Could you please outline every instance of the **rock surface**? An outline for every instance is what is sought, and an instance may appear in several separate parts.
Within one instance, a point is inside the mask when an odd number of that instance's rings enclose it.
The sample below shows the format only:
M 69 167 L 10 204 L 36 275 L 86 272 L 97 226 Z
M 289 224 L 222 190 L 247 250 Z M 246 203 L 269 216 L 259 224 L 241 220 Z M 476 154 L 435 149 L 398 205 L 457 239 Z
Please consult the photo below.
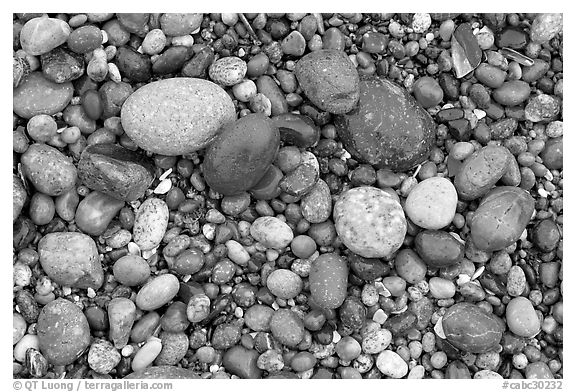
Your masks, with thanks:
M 164 155 L 181 155 L 204 148 L 216 135 L 221 126 L 231 122 L 235 119 L 234 107 L 231 99 L 222 88 L 211 82 L 202 79 L 188 78 L 172 78 L 150 83 L 137 90 L 125 101 L 121 111 L 122 125 L 126 133 L 137 145 L 145 150 Z
M 427 156 L 434 140 L 435 128 L 432 118 L 404 89 L 389 80 L 377 77 L 371 77 L 360 80 L 360 96 L 358 104 L 353 110 L 344 115 L 336 116 L 335 123 L 338 133 L 346 149 L 355 157 L 378 168 L 386 167 L 396 171 L 406 170 L 422 162 Z

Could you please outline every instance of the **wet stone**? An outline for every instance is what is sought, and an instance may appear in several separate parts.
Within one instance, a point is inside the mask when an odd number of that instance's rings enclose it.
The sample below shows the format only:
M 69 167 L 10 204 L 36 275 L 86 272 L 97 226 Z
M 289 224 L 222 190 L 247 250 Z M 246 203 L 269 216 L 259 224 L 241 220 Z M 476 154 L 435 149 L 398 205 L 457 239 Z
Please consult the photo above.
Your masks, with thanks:
M 49 80 L 56 83 L 65 83 L 79 78 L 84 72 L 84 60 L 81 56 L 61 48 L 57 48 L 41 56 L 42 71 L 44 76 Z

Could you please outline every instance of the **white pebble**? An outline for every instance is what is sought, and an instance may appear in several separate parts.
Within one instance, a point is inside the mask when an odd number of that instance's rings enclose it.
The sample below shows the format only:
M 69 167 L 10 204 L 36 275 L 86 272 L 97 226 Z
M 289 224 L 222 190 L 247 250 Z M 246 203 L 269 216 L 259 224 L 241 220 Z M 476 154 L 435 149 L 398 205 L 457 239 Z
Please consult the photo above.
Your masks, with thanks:
M 172 37 L 171 42 L 172 46 L 177 46 L 192 47 L 194 44 L 194 39 L 192 35 L 182 35 L 184 36 L 180 36 Z
M 205 223 L 202 228 L 202 232 L 205 238 L 211 241 L 215 238 L 216 224 L 212 223 Z
M 172 182 L 170 179 L 164 178 L 153 191 L 153 193 L 158 194 L 166 194 L 172 187 Z
M 228 240 L 225 244 L 228 251 L 228 258 L 235 263 L 241 266 L 247 266 L 250 259 L 250 254 L 244 249 L 243 245 L 234 240 Z

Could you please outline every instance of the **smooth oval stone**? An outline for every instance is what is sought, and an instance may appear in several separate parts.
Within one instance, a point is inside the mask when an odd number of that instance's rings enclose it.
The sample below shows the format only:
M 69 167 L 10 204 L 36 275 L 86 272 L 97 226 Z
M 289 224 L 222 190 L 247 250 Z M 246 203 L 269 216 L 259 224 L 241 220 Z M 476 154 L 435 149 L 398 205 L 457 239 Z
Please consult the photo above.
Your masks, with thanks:
M 260 93 L 270 100 L 271 108 L 271 114 L 274 116 L 282 114 L 288 112 L 288 104 L 284 94 L 280 88 L 276 83 L 270 76 L 266 75 L 262 75 L 257 79 L 256 84 L 258 93 Z
M 421 227 L 427 229 L 440 229 L 449 225 L 452 221 L 455 215 L 458 198 L 457 192 L 452 182 L 445 178 L 441 177 L 431 177 L 416 185 L 409 193 L 404 207 L 406 214 L 412 222 Z
M 82 152 L 78 167 L 79 176 L 85 185 L 92 189 L 123 201 L 132 201 L 142 197 L 154 179 L 154 166 L 145 156 L 116 145 L 107 143 L 89 146 Z
M 522 49 L 527 45 L 528 41 L 528 35 L 523 31 L 519 29 L 512 28 L 508 28 L 500 32 L 496 36 L 495 43 L 497 47 L 502 48 L 509 48 L 517 50 Z
M 23 50 L 30 55 L 37 56 L 48 52 L 66 42 L 67 39 L 71 32 L 70 26 L 64 21 L 56 18 L 38 17 L 30 20 L 25 23 L 20 32 L 20 42 Z
M 152 366 L 129 374 L 123 379 L 200 379 L 199 375 L 191 369 L 189 369 L 173 366 L 164 365 L 162 366 Z
M 389 266 L 378 259 L 374 258 L 365 258 L 353 253 L 347 255 L 348 262 L 349 260 L 351 270 L 360 278 L 367 281 L 372 281 L 378 278 L 388 274 L 390 269 Z
M 146 260 L 140 256 L 128 254 L 120 258 L 114 263 L 113 270 L 114 278 L 119 282 L 127 286 L 137 286 L 143 284 L 149 277 L 151 272 L 148 264 Z
M 367 186 L 363 186 L 351 189 L 341 194 L 334 206 L 333 216 L 336 230 L 340 239 L 351 251 L 361 256 L 369 258 L 374 257 L 386 257 L 398 250 L 402 244 L 407 230 L 406 220 L 400 203 L 388 193 L 380 189 Z
M 512 80 L 506 82 L 501 86 L 493 91 L 492 98 L 497 102 L 505 106 L 515 106 L 519 105 L 528 99 L 531 91 L 530 86 L 527 82 L 519 80 Z
M 43 270 L 53 281 L 61 285 L 74 288 L 80 288 L 84 289 L 91 288 L 95 290 L 99 289 L 102 285 L 104 281 L 104 276 L 102 266 L 100 262 L 98 250 L 93 239 L 84 234 L 75 232 L 57 232 L 46 234 L 38 244 L 38 248 L 39 260 Z
M 544 252 L 550 252 L 554 250 L 557 246 L 561 238 L 561 234 L 557 224 L 555 223 L 553 219 L 544 219 L 535 225 L 531 233 L 533 242 L 538 248 Z M 540 264 L 540 268 L 546 264 L 542 263 L 544 264 Z
M 143 202 L 136 213 L 133 230 L 133 234 L 134 242 L 139 246 L 141 250 L 151 250 L 159 245 L 167 229 L 169 218 L 169 208 L 163 200 L 156 198 L 150 198 Z
M 247 66 L 246 62 L 239 58 L 234 56 L 227 57 L 224 57 L 217 60 L 209 66 L 209 77 L 217 84 L 225 86 L 232 86 L 242 81 L 247 71 Z
M 83 75 L 84 71 L 84 61 L 83 57 L 79 55 L 61 48 L 57 48 L 41 56 L 42 71 L 44 76 L 51 81 L 59 84 L 69 82 L 77 79 Z
M 40 350 L 49 363 L 58 366 L 71 364 L 79 357 L 90 344 L 90 332 L 88 322 L 80 308 L 73 303 L 62 298 L 58 298 L 44 306 L 40 313 L 36 327 Z
M 430 108 L 435 106 L 442 102 L 443 98 L 443 90 L 435 79 L 427 76 L 425 76 L 420 78 L 414 83 L 413 88 L 413 92 L 414 96 L 419 104 L 426 108 Z
M 158 326 L 160 325 L 161 319 L 160 315 L 156 312 L 152 311 L 147 313 L 138 320 L 134 325 L 130 332 L 130 340 L 135 343 L 141 343 L 145 342 L 148 338 L 152 336 L 157 329 Z
M 67 45 L 69 49 L 76 53 L 82 54 L 90 52 L 99 47 L 102 43 L 102 31 L 97 26 L 91 25 L 86 25 L 78 28 L 71 32 L 67 39 Z
M 547 364 L 541 361 L 530 363 L 526 366 L 525 373 L 526 379 L 555 379 L 554 375 Z
M 204 177 L 209 186 L 216 191 L 225 195 L 234 195 L 250 189 L 258 184 L 272 163 L 278 150 L 280 142 L 280 135 L 277 127 L 263 114 L 250 114 L 232 123 L 224 126 L 219 134 L 206 151 L 203 164 Z
M 29 119 L 36 115 L 41 114 L 53 115 L 63 110 L 71 100 L 73 95 L 73 84 L 69 82 L 58 84 L 49 80 L 40 72 L 33 72 L 23 78 L 17 88 L 13 89 L 13 110 L 18 116 Z
M 378 369 L 384 375 L 390 378 L 399 379 L 405 376 L 408 372 L 408 365 L 400 355 L 393 351 L 389 350 L 385 350 L 380 353 L 376 359 L 376 365 Z
M 183 332 L 174 332 L 162 331 L 159 337 L 162 342 L 162 349 L 156 358 L 154 362 L 157 365 L 176 365 L 183 359 L 187 352 L 189 347 L 189 337 Z
M 461 302 L 451 306 L 446 312 L 442 320 L 442 327 L 448 341 L 457 348 L 475 354 L 488 352 L 496 348 L 502 337 L 503 329 L 501 324 L 495 315 L 487 312 L 477 305 L 465 302 Z
M 296 297 L 302 291 L 303 285 L 302 279 L 295 273 L 290 270 L 284 269 L 276 269 L 267 277 L 266 285 L 272 294 L 279 298 L 287 300 Z
M 255 304 L 246 310 L 244 314 L 245 323 L 248 327 L 254 331 L 269 331 L 270 325 L 270 321 L 274 313 L 273 309 L 267 306 L 259 304 Z
M 315 125 L 312 119 L 307 116 L 290 113 L 284 113 L 271 118 L 275 126 L 277 126 L 280 132 L 281 139 L 285 144 L 292 145 L 303 148 L 307 148 L 313 146 L 318 142 L 320 135 L 320 131 Z
M 312 298 L 317 305 L 326 309 L 335 309 L 341 306 L 345 299 L 347 293 L 348 271 L 347 262 L 336 254 L 332 253 L 324 253 L 311 263 L 312 264 L 309 275 L 310 290 Z
M 230 97 L 222 88 L 207 80 L 191 78 L 171 78 L 150 83 L 142 87 L 127 98 L 122 107 L 121 114 L 122 125 L 126 133 L 137 145 L 145 150 L 164 155 L 181 155 L 204 148 L 215 137 L 220 127 L 235 120 L 236 116 L 233 103 Z
M 270 321 L 270 327 L 272 335 L 282 344 L 291 347 L 295 347 L 303 340 L 305 331 L 303 321 L 292 310 L 281 308 L 274 312 Z
M 463 245 L 451 235 L 448 232 L 436 230 L 424 230 L 416 235 L 414 242 L 415 248 L 419 255 L 426 264 L 432 267 L 441 268 L 453 265 L 457 263 L 463 259 L 465 250 Z
M 302 216 L 310 223 L 320 223 L 329 219 L 332 212 L 332 200 L 329 187 L 324 180 L 319 179 L 308 193 L 306 193 L 302 199 L 300 204 Z
M 203 18 L 203 13 L 164 13 L 160 18 L 160 25 L 162 30 L 166 35 L 173 36 L 180 36 L 194 33 L 201 25 Z
M 260 379 L 262 376 L 262 370 L 257 367 L 257 361 L 260 354 L 255 349 L 248 349 L 242 346 L 238 345 L 227 350 L 224 354 L 222 360 L 222 364 L 227 371 L 243 379 Z
M 486 194 L 506 172 L 509 167 L 509 160 L 513 158 L 510 153 L 505 147 L 489 145 L 477 151 L 466 159 L 454 179 L 454 185 L 461 199 L 466 200 L 474 200 Z
M 117 13 L 116 16 L 119 21 L 126 31 L 139 35 L 143 35 L 147 30 L 147 24 L 150 17 L 150 13 Z
M 540 322 L 533 306 L 529 299 L 522 297 L 516 297 L 509 302 L 506 308 L 506 322 L 510 330 L 516 335 L 527 338 L 531 338 L 537 335 L 540 331 Z
M 146 311 L 154 310 L 159 308 L 166 304 L 175 297 L 179 290 L 179 282 L 177 277 L 171 274 L 163 274 L 165 275 L 160 275 L 154 278 L 143 286 L 138 292 L 135 302 L 139 309 Z
M 111 197 L 99 192 L 93 191 L 78 204 L 75 215 L 75 221 L 79 229 L 88 234 L 95 236 L 99 236 L 104 232 L 110 223 L 124 206 L 124 202 Z
M 103 339 L 97 339 L 91 344 L 87 359 L 88 363 L 91 369 L 100 374 L 107 374 L 118 365 L 121 359 L 121 354 L 114 347 L 111 343 Z
M 287 224 L 276 217 L 264 216 L 256 219 L 252 224 L 250 228 L 250 235 L 256 240 L 268 248 L 278 249 L 282 249 L 288 246 L 292 240 L 294 236 L 293 232 Z
M 349 112 L 357 103 L 360 95 L 359 86 L 359 77 L 354 65 L 343 51 L 328 49 L 322 49 L 307 54 L 296 63 L 295 74 L 301 87 L 310 101 L 320 109 L 336 114 L 343 114 Z
M 538 13 L 531 25 L 530 32 L 530 37 L 532 41 L 539 44 L 543 44 L 547 42 L 551 39 L 563 29 L 563 13 Z
M 487 63 L 483 63 L 478 66 L 475 71 L 475 75 L 479 82 L 488 87 L 496 89 L 500 87 L 504 84 L 507 75 L 506 72 L 495 66 L 491 65 Z
M 403 249 L 398 252 L 395 258 L 394 264 L 396 271 L 400 277 L 410 284 L 416 284 L 425 278 L 427 270 L 427 266 L 418 255 L 418 254 L 411 249 Z
M 404 171 L 424 161 L 428 154 L 435 137 L 435 126 L 431 117 L 415 100 L 405 89 L 388 80 L 376 77 L 364 78 L 360 81 L 360 96 L 358 104 L 353 110 L 344 115 L 336 116 L 335 123 L 339 135 L 347 151 L 354 157 L 363 162 L 368 163 L 378 168 L 389 168 L 395 171 Z
M 140 53 L 134 49 L 128 46 L 123 46 L 118 49 L 114 60 L 117 67 L 123 77 L 138 82 L 146 82 L 152 77 L 152 64 L 150 58 L 146 55 Z
M 121 108 L 128 97 L 133 93 L 133 89 L 130 84 L 123 82 L 117 83 L 112 81 L 108 81 L 103 84 L 98 91 L 102 106 L 102 118 L 106 119 L 110 117 L 117 116 L 121 114 Z
M 560 170 L 563 168 L 563 137 L 548 139 L 546 143 L 543 150 L 539 154 L 544 164 L 548 169 L 553 170 L 555 169 Z
M 477 210 L 475 211 L 469 224 L 471 238 L 475 245 L 481 250 L 489 252 L 503 249 L 517 241 L 529 222 L 534 211 L 535 206 L 535 202 L 532 196 L 522 188 L 507 186 L 496 187 L 483 198 Z
M 123 348 L 129 341 L 131 331 L 136 318 L 136 313 L 137 311 L 134 302 L 127 298 L 118 297 L 112 299 L 108 304 L 107 312 L 110 327 L 109 332 L 109 338 L 117 349 Z
M 155 61 L 152 66 L 153 74 L 164 75 L 177 72 L 181 70 L 185 62 L 192 58 L 193 52 L 191 48 L 183 46 L 172 46 L 165 50 Z
M 548 71 L 550 68 L 550 63 L 541 59 L 534 59 L 534 62 L 532 66 L 522 66 L 522 80 L 528 83 L 531 83 L 536 81 L 543 77 Z
M 312 190 L 313 187 L 317 182 L 319 178 L 319 172 L 315 165 L 308 162 L 306 162 L 301 164 L 282 178 L 282 180 L 278 183 L 281 190 L 289 195 L 299 198 L 305 195 Z

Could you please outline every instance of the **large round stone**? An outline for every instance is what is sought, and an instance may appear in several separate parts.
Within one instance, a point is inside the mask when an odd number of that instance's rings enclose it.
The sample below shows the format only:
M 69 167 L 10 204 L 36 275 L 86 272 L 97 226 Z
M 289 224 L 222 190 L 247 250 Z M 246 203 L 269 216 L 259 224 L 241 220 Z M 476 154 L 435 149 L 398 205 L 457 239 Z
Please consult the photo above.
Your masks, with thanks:
M 333 213 L 336 231 L 341 240 L 352 252 L 367 258 L 387 257 L 399 249 L 403 242 L 407 229 L 406 219 L 400 203 L 388 193 L 378 188 L 367 186 L 363 186 L 348 190 L 342 194 L 335 204 Z
M 403 88 L 388 80 L 374 77 L 360 79 L 360 98 L 357 106 L 347 114 L 336 116 L 335 123 L 339 136 L 342 140 L 346 149 L 358 160 L 371 164 L 379 168 L 389 168 L 396 171 L 401 171 L 409 169 L 426 159 L 435 137 L 435 125 L 429 114 Z
M 140 147 L 145 150 L 164 155 L 181 155 L 204 148 L 216 135 L 221 126 L 233 121 L 236 117 L 234 106 L 230 97 L 222 88 L 207 80 L 192 78 L 172 78 L 158 81 L 148 84 L 135 91 L 123 104 L 121 112 L 122 125 L 127 135 Z
M 280 135 L 278 129 L 269 118 L 259 113 L 248 115 L 224 127 L 214 141 L 206 151 L 203 165 L 204 177 L 209 186 L 216 191 L 226 195 L 234 195 L 252 188 L 262 179 L 275 157 L 280 143 Z
M 59 298 L 45 305 L 38 318 L 37 327 L 37 333 L 39 342 L 40 350 L 49 363 L 56 365 L 67 365 L 75 361 L 90 344 L 90 331 L 88 322 L 85 316 L 78 306 L 71 302 L 62 298 Z

